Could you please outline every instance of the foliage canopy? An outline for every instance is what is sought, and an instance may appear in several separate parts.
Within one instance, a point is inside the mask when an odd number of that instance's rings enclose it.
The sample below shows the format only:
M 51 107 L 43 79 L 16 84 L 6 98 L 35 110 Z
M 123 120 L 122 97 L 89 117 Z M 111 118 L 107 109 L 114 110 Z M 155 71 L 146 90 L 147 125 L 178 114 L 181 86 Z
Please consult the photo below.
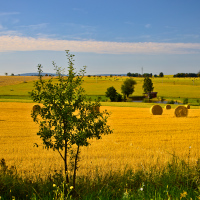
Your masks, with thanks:
M 106 94 L 106 97 L 109 97 L 112 103 L 113 102 L 115 101 L 118 102 L 122 101 L 122 95 L 116 92 L 118 91 L 112 86 L 112 87 L 107 88 L 107 90 L 105 94 Z
M 144 81 L 143 86 L 144 93 L 149 93 L 153 92 L 154 89 L 152 80 L 148 77 L 145 77 Z
M 136 81 L 131 78 L 127 78 L 123 83 L 121 86 L 121 88 L 122 94 L 123 94 L 125 99 L 131 94 L 134 92 L 134 86 L 137 84 Z

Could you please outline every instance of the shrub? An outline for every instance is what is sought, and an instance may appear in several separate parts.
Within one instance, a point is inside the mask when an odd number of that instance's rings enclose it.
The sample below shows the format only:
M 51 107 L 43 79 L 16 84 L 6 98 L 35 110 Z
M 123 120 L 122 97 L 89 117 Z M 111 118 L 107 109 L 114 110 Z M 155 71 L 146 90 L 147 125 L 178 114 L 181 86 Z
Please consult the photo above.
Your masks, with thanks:
M 149 99 L 145 98 L 143 99 L 143 103 L 149 103 L 151 101 Z
M 161 103 L 162 102 L 165 100 L 163 96 L 161 96 L 160 99 Z
M 173 100 L 171 100 L 166 103 L 170 104 L 174 104 L 176 102 Z
M 183 103 L 184 104 L 188 104 L 188 98 L 184 98 Z

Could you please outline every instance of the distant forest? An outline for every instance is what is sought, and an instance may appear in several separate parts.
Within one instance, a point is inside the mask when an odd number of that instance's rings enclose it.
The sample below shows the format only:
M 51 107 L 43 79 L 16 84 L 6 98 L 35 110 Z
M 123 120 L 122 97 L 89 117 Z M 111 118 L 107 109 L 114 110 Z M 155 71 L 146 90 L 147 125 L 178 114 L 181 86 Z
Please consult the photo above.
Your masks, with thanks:
M 200 72 L 196 73 L 178 73 L 173 76 L 174 77 L 200 77 Z
M 200 77 L 200 72 L 196 73 L 178 73 L 173 75 L 173 77 Z M 133 73 L 129 72 L 128 71 L 127 76 L 132 77 L 153 77 L 152 73 L 143 73 L 145 74 Z M 164 77 L 164 76 L 163 72 L 160 72 L 159 75 L 156 75 L 155 73 L 154 77 Z
M 129 72 L 128 71 L 127 76 L 132 77 L 153 77 L 152 73 L 143 73 L 145 74 L 133 73 Z M 163 77 L 164 76 L 163 72 L 160 72 L 159 75 L 156 75 L 155 73 L 154 77 Z

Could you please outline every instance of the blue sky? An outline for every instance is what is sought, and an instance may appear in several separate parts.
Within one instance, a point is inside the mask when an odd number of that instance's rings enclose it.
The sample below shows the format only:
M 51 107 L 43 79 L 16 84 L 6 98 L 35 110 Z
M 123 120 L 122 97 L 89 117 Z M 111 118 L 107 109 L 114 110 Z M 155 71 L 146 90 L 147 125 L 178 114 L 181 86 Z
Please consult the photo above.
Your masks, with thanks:
M 87 74 L 116 74 L 132 72 L 133 73 L 141 73 L 142 67 L 144 73 L 149 73 L 158 74 L 162 72 L 165 74 L 174 74 L 179 72 L 192 73 L 197 73 L 200 69 L 200 0 L 103 0 L 99 1 L 95 0 L 78 0 L 74 1 L 62 0 L 6 0 L 8 1 L 0 0 L 0 75 L 15 73 L 14 74 L 33 72 L 37 72 L 37 64 L 42 64 L 44 72 L 54 72 L 52 62 L 55 61 L 59 67 L 67 68 L 67 60 L 65 54 L 65 50 L 70 50 L 75 56 L 75 66 L 78 71 L 83 65 L 87 65 Z

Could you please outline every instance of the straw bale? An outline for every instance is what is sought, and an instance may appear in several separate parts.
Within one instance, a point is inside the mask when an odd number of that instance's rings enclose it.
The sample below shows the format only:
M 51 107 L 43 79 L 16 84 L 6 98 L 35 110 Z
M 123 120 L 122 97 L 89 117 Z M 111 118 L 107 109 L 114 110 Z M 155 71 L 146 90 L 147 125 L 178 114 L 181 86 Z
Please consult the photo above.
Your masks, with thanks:
M 187 117 L 188 113 L 188 109 L 184 106 L 177 106 L 175 110 L 175 112 L 174 112 L 176 117 Z
M 170 110 L 171 109 L 171 105 L 167 104 L 169 105 L 166 105 L 165 108 L 166 110 Z
M 150 109 L 150 113 L 154 115 L 162 115 L 163 111 L 162 107 L 159 105 L 153 105 Z
M 40 112 L 40 108 L 41 110 L 40 105 L 34 105 L 32 109 L 33 109 L 33 112 Z
M 190 109 L 190 105 L 186 105 L 184 106 L 188 109 Z

